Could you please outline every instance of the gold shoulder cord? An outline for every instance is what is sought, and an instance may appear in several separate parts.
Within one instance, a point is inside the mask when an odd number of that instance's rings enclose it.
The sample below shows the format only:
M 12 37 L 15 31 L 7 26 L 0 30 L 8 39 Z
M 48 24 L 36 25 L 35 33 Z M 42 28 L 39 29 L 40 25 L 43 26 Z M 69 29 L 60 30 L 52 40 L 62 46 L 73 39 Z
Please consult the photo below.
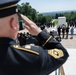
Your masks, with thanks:
M 13 46 L 15 49 L 25 51 L 31 53 L 38 55 L 39 55 L 39 53 L 35 51 L 24 48 L 21 47 L 16 45 L 13 45 Z

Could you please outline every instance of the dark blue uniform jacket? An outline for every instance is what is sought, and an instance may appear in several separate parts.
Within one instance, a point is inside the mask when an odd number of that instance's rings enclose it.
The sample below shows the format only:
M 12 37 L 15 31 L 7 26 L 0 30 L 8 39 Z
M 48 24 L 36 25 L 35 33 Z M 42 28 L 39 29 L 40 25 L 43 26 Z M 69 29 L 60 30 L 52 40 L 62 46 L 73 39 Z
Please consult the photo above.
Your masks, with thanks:
M 46 32 L 41 32 L 41 34 L 40 32 L 38 36 L 37 36 L 39 41 L 41 44 L 41 46 L 37 46 L 33 44 L 29 44 L 22 46 L 19 45 L 15 42 L 16 41 L 10 38 L 0 38 L 0 75 L 45 75 L 49 74 L 61 66 L 67 59 L 69 55 L 68 54 L 67 50 L 57 41 L 48 34 L 44 33 Z

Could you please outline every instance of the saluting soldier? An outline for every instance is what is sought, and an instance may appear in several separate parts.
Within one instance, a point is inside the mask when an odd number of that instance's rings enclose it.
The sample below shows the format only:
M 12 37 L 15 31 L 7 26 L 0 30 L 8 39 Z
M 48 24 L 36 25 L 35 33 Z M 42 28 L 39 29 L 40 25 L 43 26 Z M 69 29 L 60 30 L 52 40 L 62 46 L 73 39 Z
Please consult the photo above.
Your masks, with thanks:
M 69 56 L 67 50 L 61 45 L 62 44 L 53 39 L 53 37 L 48 34 L 44 32 L 38 27 L 37 26 L 37 25 L 25 16 L 23 15 L 21 15 L 21 17 L 27 25 L 24 25 L 24 29 L 25 27 L 30 33 L 31 34 L 35 36 L 39 39 L 39 41 L 41 44 L 41 46 L 33 45 L 29 44 L 28 46 L 27 44 L 23 46 L 18 45 L 15 40 L 17 37 L 18 32 L 19 28 L 18 14 L 17 3 L 20 1 L 18 0 L 1 0 L 0 3 L 0 75 L 45 75 L 49 74 L 58 68 L 67 60 L 68 56 Z

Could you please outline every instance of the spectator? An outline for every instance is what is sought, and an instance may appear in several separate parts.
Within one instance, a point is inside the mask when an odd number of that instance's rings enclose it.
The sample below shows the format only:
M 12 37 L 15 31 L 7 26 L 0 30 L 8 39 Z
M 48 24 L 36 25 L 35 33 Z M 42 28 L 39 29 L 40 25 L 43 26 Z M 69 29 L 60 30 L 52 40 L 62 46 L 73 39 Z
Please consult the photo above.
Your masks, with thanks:
M 62 27 L 62 38 L 66 37 L 65 36 L 65 27 Z
M 69 30 L 69 26 L 67 26 L 66 29 L 66 39 L 68 39 Z
M 72 26 L 70 30 L 71 35 L 70 39 L 73 39 L 74 31 L 74 27 Z
M 58 34 L 60 38 L 61 32 L 61 27 L 59 25 L 57 32 L 58 30 Z

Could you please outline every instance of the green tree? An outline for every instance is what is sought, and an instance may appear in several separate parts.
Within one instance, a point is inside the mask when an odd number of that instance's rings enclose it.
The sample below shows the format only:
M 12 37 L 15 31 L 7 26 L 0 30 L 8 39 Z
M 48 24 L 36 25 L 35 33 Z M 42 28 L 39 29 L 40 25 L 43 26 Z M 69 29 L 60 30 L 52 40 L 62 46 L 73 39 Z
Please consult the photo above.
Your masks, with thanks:
M 56 19 L 58 19 L 59 15 L 60 14 L 56 13 L 55 18 Z
M 23 3 L 20 5 L 18 5 L 18 9 L 19 8 L 21 13 L 25 15 L 30 19 L 37 23 L 41 23 L 42 24 L 50 22 L 52 20 L 51 16 L 44 16 L 43 14 L 39 14 L 39 12 L 38 12 L 33 8 L 30 6 L 29 2 L 25 2 L 27 3 Z
M 20 9 L 21 13 L 25 15 L 32 20 L 35 21 L 37 13 L 35 9 L 31 7 L 29 3 L 27 2 L 25 3 L 20 4 L 22 5 L 18 5 L 19 9 Z

